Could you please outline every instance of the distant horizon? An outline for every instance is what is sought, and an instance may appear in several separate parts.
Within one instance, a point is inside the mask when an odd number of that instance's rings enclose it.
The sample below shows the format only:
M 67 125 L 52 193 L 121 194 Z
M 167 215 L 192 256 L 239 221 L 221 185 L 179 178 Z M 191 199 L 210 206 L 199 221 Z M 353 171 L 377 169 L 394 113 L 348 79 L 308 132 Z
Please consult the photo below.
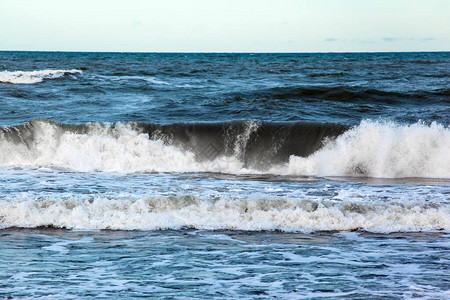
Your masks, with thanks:
M 164 52 L 158 51 L 89 51 L 67 50 L 0 50 L 0 52 L 32 52 L 55 53 L 114 53 L 121 54 L 119 53 L 142 54 L 348 54 L 359 53 L 363 54 L 365 53 L 369 54 L 382 53 L 450 53 L 450 50 L 429 50 L 423 51 L 419 50 L 415 51 L 332 51 L 290 52 L 235 52 L 231 51 L 227 52 L 218 52 L 200 51 L 196 52 L 192 51 L 168 51 Z

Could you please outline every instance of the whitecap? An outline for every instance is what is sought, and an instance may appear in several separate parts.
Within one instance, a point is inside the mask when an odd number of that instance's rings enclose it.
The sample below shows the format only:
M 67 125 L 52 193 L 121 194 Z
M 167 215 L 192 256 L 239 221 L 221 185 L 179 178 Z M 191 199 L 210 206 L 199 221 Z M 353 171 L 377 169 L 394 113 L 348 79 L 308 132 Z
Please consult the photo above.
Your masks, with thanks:
M 48 69 L 46 70 L 24 71 L 4 71 L 0 72 L 0 82 L 4 83 L 19 84 L 34 84 L 42 82 L 45 79 L 50 79 L 59 78 L 65 75 L 70 74 L 78 74 L 83 72 L 77 69 L 65 70 L 52 70 Z

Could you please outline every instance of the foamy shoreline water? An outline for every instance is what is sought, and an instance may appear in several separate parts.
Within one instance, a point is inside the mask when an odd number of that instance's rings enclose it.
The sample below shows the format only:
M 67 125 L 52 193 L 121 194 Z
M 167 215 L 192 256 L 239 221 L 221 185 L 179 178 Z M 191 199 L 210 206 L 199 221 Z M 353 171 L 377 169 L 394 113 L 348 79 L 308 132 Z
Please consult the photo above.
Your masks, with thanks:
M 350 232 L 339 233 L 293 234 L 287 233 L 210 231 L 200 230 L 150 232 L 130 231 L 71 231 L 44 229 L 11 229 L 0 231 L 1 248 L 21 248 L 19 252 L 4 251 L 0 258 L 0 264 L 9 266 L 0 270 L 0 275 L 3 279 L 0 296 L 32 296 L 36 298 L 69 298 L 98 296 L 107 298 L 124 297 L 149 297 L 200 298 L 199 294 L 213 298 L 266 297 L 296 299 L 320 297 L 355 298 L 406 298 L 419 297 L 437 299 L 444 299 L 450 294 L 446 283 L 449 245 L 448 235 L 440 233 L 426 234 L 421 233 L 377 234 Z M 49 270 L 58 276 L 57 280 L 49 280 Z

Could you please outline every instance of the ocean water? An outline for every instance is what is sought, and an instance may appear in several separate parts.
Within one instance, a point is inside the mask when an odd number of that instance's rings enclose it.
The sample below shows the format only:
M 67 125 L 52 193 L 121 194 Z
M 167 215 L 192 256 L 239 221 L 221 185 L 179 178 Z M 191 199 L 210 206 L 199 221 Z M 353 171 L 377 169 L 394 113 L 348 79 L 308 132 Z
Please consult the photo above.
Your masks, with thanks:
M 204 298 L 232 299 L 236 298 L 449 299 L 450 289 L 450 53 L 247 54 L 77 53 L 25 52 L 0 52 L 0 297 L 43 299 L 156 297 L 181 299 Z

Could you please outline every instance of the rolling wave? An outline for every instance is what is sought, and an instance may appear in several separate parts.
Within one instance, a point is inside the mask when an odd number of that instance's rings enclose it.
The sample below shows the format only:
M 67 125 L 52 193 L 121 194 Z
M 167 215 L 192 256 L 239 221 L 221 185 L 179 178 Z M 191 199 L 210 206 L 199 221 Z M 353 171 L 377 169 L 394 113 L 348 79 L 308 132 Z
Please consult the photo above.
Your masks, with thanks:
M 265 99 L 284 100 L 315 100 L 319 101 L 324 100 L 342 102 L 389 103 L 394 103 L 406 101 L 415 101 L 448 102 L 449 89 L 439 89 L 428 91 L 419 90 L 406 92 L 388 91 L 379 89 L 356 86 L 285 86 L 255 91 L 245 94 L 240 94 L 235 97 L 242 99 L 253 99 L 257 101 Z
M 237 174 L 261 174 L 331 176 L 353 176 L 395 178 L 413 177 L 450 178 L 450 128 L 434 123 L 428 125 L 420 123 L 409 125 L 382 122 L 364 121 L 352 128 L 337 124 L 301 123 L 279 124 L 249 121 L 209 124 L 176 124 L 162 125 L 136 122 L 111 124 L 89 123 L 79 125 L 61 124 L 44 119 L 35 119 L 21 125 L 0 128 L 0 167 L 37 167 L 41 166 L 87 172 L 103 171 L 111 172 L 211 172 Z

